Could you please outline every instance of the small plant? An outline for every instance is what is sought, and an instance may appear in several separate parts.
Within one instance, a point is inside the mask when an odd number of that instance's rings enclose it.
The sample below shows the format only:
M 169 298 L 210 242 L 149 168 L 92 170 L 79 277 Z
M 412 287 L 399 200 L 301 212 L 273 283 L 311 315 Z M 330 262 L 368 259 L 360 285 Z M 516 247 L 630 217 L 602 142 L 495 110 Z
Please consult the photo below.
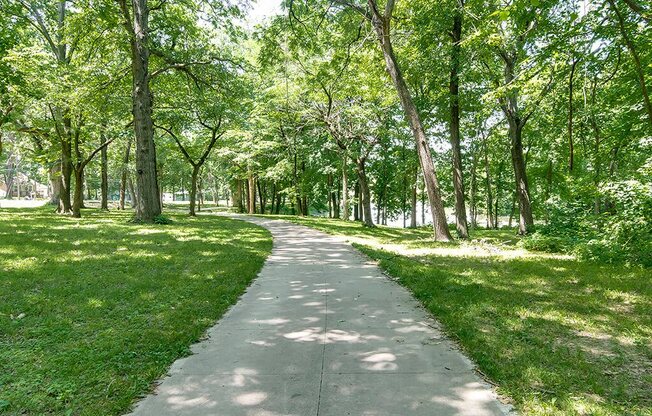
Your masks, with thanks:
M 160 225 L 169 225 L 173 223 L 174 221 L 170 218 L 161 214 L 154 217 L 154 223 Z
M 163 225 L 169 225 L 174 223 L 174 221 L 170 218 L 161 214 L 160 214 L 155 217 L 154 216 L 153 222 L 154 224 Z M 145 224 L 145 222 L 135 217 L 129 219 L 127 223 L 139 225 Z

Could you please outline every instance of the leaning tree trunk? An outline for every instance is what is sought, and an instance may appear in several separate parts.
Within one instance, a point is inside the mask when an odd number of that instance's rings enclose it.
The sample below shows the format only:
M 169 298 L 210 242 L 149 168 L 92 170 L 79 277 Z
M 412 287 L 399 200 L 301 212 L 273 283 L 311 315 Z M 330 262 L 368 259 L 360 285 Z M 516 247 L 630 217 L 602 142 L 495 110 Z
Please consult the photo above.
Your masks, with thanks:
M 108 167 L 107 146 L 104 146 L 101 151 L 101 210 L 108 210 Z M 103 146 L 106 142 L 106 138 L 103 133 L 101 136 L 101 143 Z
M 450 83 L 449 87 L 450 95 L 450 111 L 451 115 L 450 126 L 450 137 L 452 148 L 452 173 L 455 197 L 455 206 L 456 226 L 457 232 L 459 237 L 464 239 L 469 238 L 466 214 L 461 151 L 460 140 L 460 120 L 459 97 L 459 78 L 461 47 L 462 19 L 461 11 L 457 9 L 454 16 L 453 29 L 451 33 L 453 40 L 451 55 L 451 62 Z
M 518 202 L 519 210 L 519 234 L 525 235 L 534 224 L 530 198 L 528 181 L 522 143 L 522 133 L 523 125 L 517 120 L 509 118 L 509 132 L 511 143 L 511 147 L 512 161 L 514 170 L 516 187 L 516 198 Z
M 152 106 L 152 96 L 149 83 L 149 29 L 148 25 L 149 9 L 146 0 L 132 0 L 133 10 L 133 22 L 125 22 L 131 25 L 131 59 L 133 82 L 132 91 L 134 127 L 136 142 L 136 166 L 138 202 L 136 212 L 136 219 L 145 222 L 153 222 L 155 217 L 161 214 L 161 209 L 157 174 L 156 153 L 153 135 Z
M 372 216 L 370 191 L 366 174 L 366 158 L 362 157 L 357 159 L 358 175 L 360 190 L 360 195 L 362 207 L 363 212 L 362 219 L 365 225 L 369 227 L 375 227 Z
M 377 34 L 384 57 L 387 69 L 393 81 L 406 117 L 411 129 L 416 143 L 416 147 L 431 207 L 435 240 L 451 241 L 452 237 L 448 229 L 445 212 L 438 181 L 434 167 L 428 140 L 419 115 L 406 84 L 396 58 L 390 38 L 390 22 L 374 14 L 372 24 Z M 371 6 L 377 6 L 372 0 L 368 0 Z

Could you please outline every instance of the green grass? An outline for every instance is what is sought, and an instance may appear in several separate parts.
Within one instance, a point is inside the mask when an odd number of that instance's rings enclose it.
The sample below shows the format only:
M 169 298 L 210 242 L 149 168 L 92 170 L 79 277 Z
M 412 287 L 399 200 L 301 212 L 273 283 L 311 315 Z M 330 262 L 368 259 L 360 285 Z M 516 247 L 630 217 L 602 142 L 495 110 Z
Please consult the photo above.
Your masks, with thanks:
M 428 253 L 408 256 L 382 249 L 383 244 L 399 244 L 408 249 L 416 244 L 440 249 L 444 244 L 429 242 L 430 230 L 370 229 L 357 224 L 325 219 L 308 218 L 292 220 L 334 234 L 361 237 L 369 243 L 355 245 L 405 286 L 441 321 L 449 335 L 458 341 L 488 378 L 498 385 L 500 393 L 511 400 L 520 413 L 530 415 L 652 415 L 652 273 L 648 270 L 612 266 L 541 254 L 510 251 L 518 239 L 509 231 L 476 231 L 472 236 L 476 242 L 450 244 L 444 255 Z M 496 254 L 474 255 L 473 247 L 492 245 L 497 249 Z
M 434 245 L 432 228 L 428 226 L 415 228 L 398 228 L 382 226 L 372 227 L 366 227 L 358 222 L 316 217 L 280 216 L 273 216 L 267 215 L 264 217 L 283 219 L 298 224 L 304 225 L 330 233 L 352 237 L 370 238 L 381 243 L 398 243 L 410 246 L 430 246 Z M 473 232 L 473 238 L 498 244 L 513 246 L 519 239 L 512 230 L 481 230 Z M 452 246 L 459 243 L 453 241 Z M 446 243 L 448 247 L 452 243 Z
M 260 269 L 271 248 L 271 237 L 267 231 L 244 222 L 217 217 L 190 218 L 180 215 L 171 215 L 174 224 L 145 226 L 128 224 L 129 214 L 88 210 L 80 220 L 55 215 L 44 209 L 30 210 L 0 210 L 0 414 L 17 415 L 31 414 L 118 415 L 128 410 L 136 398 L 148 392 L 154 380 L 162 376 L 173 361 L 189 352 L 189 346 L 201 338 L 206 330 L 234 303 Z

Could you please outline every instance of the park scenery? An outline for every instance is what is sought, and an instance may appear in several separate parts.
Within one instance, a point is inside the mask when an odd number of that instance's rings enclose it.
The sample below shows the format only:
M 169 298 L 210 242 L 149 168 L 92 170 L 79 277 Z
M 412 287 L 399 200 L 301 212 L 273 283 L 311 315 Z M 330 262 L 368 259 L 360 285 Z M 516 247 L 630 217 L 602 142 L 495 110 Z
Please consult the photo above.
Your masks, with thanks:
M 652 3 L 639 0 L 0 0 L 0 415 L 267 416 L 563 416 L 652 416 Z

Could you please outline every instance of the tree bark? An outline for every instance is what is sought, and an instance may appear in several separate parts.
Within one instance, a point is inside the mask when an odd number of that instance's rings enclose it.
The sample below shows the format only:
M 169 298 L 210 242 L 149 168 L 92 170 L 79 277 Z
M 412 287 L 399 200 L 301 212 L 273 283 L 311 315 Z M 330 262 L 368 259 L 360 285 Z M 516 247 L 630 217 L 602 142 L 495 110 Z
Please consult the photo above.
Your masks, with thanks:
M 71 181 L 73 168 L 72 167 L 72 150 L 69 138 L 64 138 L 61 143 L 61 165 L 62 185 L 60 195 L 60 204 L 58 212 L 62 214 L 69 214 L 72 212 L 71 191 Z
M 128 139 L 124 157 L 123 162 L 120 187 L 119 206 L 120 211 L 125 209 L 125 200 L 127 184 L 128 166 L 129 161 L 130 157 L 131 145 L 131 139 Z M 173 193 L 173 200 L 174 198 L 174 191 Z
M 367 227 L 375 227 L 372 216 L 370 190 L 368 184 L 366 173 L 366 157 L 361 157 L 357 159 L 358 175 L 358 180 L 360 188 L 360 194 L 363 214 L 361 219 Z
M 522 130 L 523 128 L 522 123 L 509 118 L 509 131 L 510 139 L 512 144 L 511 148 L 512 162 L 514 171 L 516 187 L 516 197 L 518 201 L 519 213 L 519 225 L 518 234 L 523 235 L 528 233 L 530 229 L 534 224 L 530 198 L 528 181 L 522 143 Z
M 265 214 L 266 197 L 265 194 L 265 187 L 261 185 L 261 182 L 259 178 L 256 182 L 257 183 L 258 193 L 260 205 L 260 214 Z
M 123 23 L 130 37 L 132 77 L 132 104 L 133 122 L 136 141 L 136 165 L 138 202 L 136 212 L 136 219 L 143 222 L 153 222 L 155 217 L 161 214 L 161 208 L 158 181 L 155 144 L 153 137 L 152 104 L 152 96 L 149 83 L 150 79 L 149 66 L 149 8 L 146 0 L 131 0 L 133 19 L 131 17 L 125 0 L 117 0 L 124 18 Z
M 83 168 L 76 170 L 74 174 L 75 178 L 75 184 L 72 208 L 72 217 L 77 218 L 81 218 L 81 209 L 83 205 Z
M 61 164 L 59 160 L 50 167 L 48 172 L 48 176 L 50 183 L 51 191 L 50 198 L 48 204 L 59 207 L 60 201 L 60 196 L 62 185 L 61 168 Z
M 411 205 L 410 226 L 412 228 L 416 228 L 417 226 L 417 178 L 418 172 L 415 168 L 415 174 L 412 185 L 411 190 Z
M 470 217 L 471 227 L 473 228 L 477 227 L 477 167 L 477 157 L 475 149 L 473 149 L 471 154 L 472 158 L 471 163 L 471 175 L 470 194 L 469 198 L 470 212 Z
M 574 152 L 573 129 L 573 86 L 575 70 L 579 60 L 574 59 L 571 67 L 571 71 L 569 77 L 569 97 L 568 95 L 569 102 L 568 125 L 569 151 L 569 157 L 568 166 L 569 172 L 572 172 L 574 167 Z
M 191 177 L 191 184 L 189 206 L 189 216 L 196 216 L 196 202 L 198 182 L 198 177 L 201 166 L 199 165 L 195 165 L 192 170 Z
M 491 175 L 490 166 L 488 158 L 488 148 L 485 136 L 483 135 L 484 164 L 485 170 L 485 181 L 487 201 L 487 229 L 496 227 L 496 223 L 495 218 L 493 214 L 493 197 Z
M 515 177 L 516 195 L 519 206 L 519 227 L 518 232 L 521 236 L 527 234 L 534 224 L 529 193 L 529 189 L 522 140 L 522 132 L 529 116 L 521 116 L 518 104 L 518 91 L 510 91 L 508 97 L 501 102 L 501 106 L 508 122 L 509 135 L 511 148 L 511 157 Z M 510 85 L 514 80 L 515 76 L 514 72 L 515 70 L 516 54 L 502 53 L 505 65 L 504 70 L 504 79 L 505 85 Z
M 101 151 L 101 210 L 108 210 L 108 163 L 107 146 L 104 146 Z M 106 136 L 102 133 L 100 137 L 102 146 L 106 143 Z
M 359 203 L 360 202 L 359 181 L 355 183 L 354 192 L 353 216 L 353 220 L 355 221 L 359 221 L 360 220 L 360 216 Z
M 393 0 L 388 3 L 384 16 L 380 14 L 376 0 L 368 0 L 369 5 L 372 12 L 371 21 L 377 35 L 385 61 L 387 69 L 394 84 L 407 120 L 410 126 L 416 143 L 416 147 L 431 207 L 433 221 L 434 239 L 444 241 L 451 241 L 452 237 L 448 229 L 440 188 L 434 167 L 429 144 L 419 115 L 406 84 L 393 49 L 390 36 L 390 28 Z
M 460 65 L 462 24 L 463 20 L 461 9 L 462 5 L 458 5 L 455 12 L 453 20 L 453 28 L 451 32 L 453 43 L 451 51 L 451 62 L 450 83 L 449 87 L 450 95 L 450 137 L 452 148 L 452 171 L 455 199 L 456 228 L 459 237 L 465 239 L 469 238 L 467 220 L 466 215 L 462 160 L 461 154 L 459 92 L 459 77 Z
M 342 203 L 341 217 L 340 218 L 346 221 L 350 220 L 349 219 L 349 210 L 348 187 L 348 179 L 347 170 L 348 166 L 347 161 L 347 155 L 345 154 L 342 159 L 342 195 L 341 199 Z
M 255 178 L 252 172 L 249 172 L 248 179 L 248 214 L 255 214 L 256 197 Z

